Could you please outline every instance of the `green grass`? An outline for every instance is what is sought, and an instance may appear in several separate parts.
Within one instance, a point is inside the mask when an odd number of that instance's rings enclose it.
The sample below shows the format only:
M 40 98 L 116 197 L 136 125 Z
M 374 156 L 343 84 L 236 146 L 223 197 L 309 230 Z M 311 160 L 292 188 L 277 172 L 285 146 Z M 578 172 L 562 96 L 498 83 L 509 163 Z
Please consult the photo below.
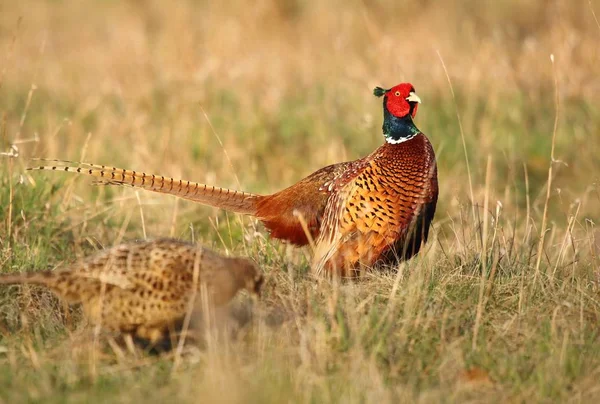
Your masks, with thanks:
M 597 224 L 600 220 L 599 97 L 593 84 L 600 56 L 597 50 L 599 29 L 590 12 L 597 5 L 559 1 L 550 8 L 543 2 L 508 0 L 492 7 L 479 2 L 404 4 L 400 14 L 397 2 L 273 2 L 248 10 L 246 3 L 182 2 L 176 7 L 156 1 L 143 8 L 135 2 L 17 2 L 0 6 L 0 153 L 16 144 L 20 157 L 0 157 L 0 273 L 52 268 L 123 239 L 170 236 L 197 241 L 215 249 L 254 258 L 263 270 L 267 279 L 260 303 L 254 306 L 252 320 L 228 338 L 211 329 L 206 343 L 189 349 L 179 363 L 174 357 L 114 352 L 103 336 L 97 342 L 77 307 L 68 310 L 44 288 L 0 287 L 0 402 L 273 402 L 596 402 L 600 397 L 600 263 Z M 364 156 L 381 144 L 381 101 L 370 94 L 371 87 L 411 80 L 423 101 L 415 121 L 430 138 L 438 158 L 440 198 L 430 241 L 421 255 L 388 271 L 376 272 L 359 281 L 339 284 L 313 279 L 309 273 L 309 250 L 293 248 L 269 239 L 263 228 L 251 219 L 164 196 L 115 187 L 91 186 L 88 178 L 24 171 L 33 156 L 108 164 L 260 193 L 275 192 L 328 164 Z M 551 193 L 546 196 L 554 120 L 558 113 Z M 443 57 L 454 92 L 454 97 L 437 52 Z M 538 268 L 539 240 L 544 230 L 545 240 Z M 240 296 L 233 307 L 246 307 L 246 296 Z M 554 102 L 555 76 L 559 87 L 559 105 Z M 547 204 L 547 229 L 541 226 Z M 554 71 L 547 56 L 556 55 Z
M 537 284 L 533 280 L 536 240 L 517 244 L 512 252 L 505 249 L 513 240 L 496 241 L 487 251 L 488 262 L 484 266 L 474 245 L 447 255 L 433 244 L 429 253 L 401 266 L 399 274 L 393 271 L 376 274 L 358 282 L 340 285 L 317 283 L 306 275 L 306 263 L 289 264 L 282 247 L 259 238 L 248 242 L 249 254 L 258 258 L 268 278 L 260 313 L 237 340 L 215 340 L 172 375 L 172 359 L 151 357 L 116 358 L 107 347 L 93 371 L 90 366 L 89 334 L 63 316 L 60 305 L 47 293 L 37 289 L 20 296 L 13 287 L 0 291 L 4 324 L 0 345 L 9 351 L 1 354 L 0 388 L 2 398 L 11 402 L 43 399 L 52 402 L 89 400 L 157 401 L 174 396 L 186 402 L 201 396 L 256 402 L 279 402 L 284 398 L 294 401 L 371 401 L 381 398 L 388 400 L 464 401 L 485 397 L 499 401 L 514 399 L 545 401 L 580 399 L 587 402 L 600 363 L 598 279 L 597 267 L 591 260 L 570 264 L 567 260 L 554 271 L 555 253 L 548 251 L 550 262 L 544 264 Z M 51 202 L 56 186 L 17 186 L 12 208 L 31 220 L 14 215 L 12 245 L 3 244 L 3 272 L 51 266 L 72 256 L 74 251 L 91 249 L 84 239 L 75 242 L 68 222 L 57 220 L 61 213 Z M 221 226 L 219 232 L 239 242 L 250 233 L 233 220 L 230 227 Z M 466 371 L 473 368 L 485 371 L 486 379 L 469 382 Z M 98 217 L 85 224 L 89 230 L 109 225 Z M 212 231 L 198 233 L 208 244 Z M 1 198 L 6 202 L 8 187 L 2 186 Z M 484 297 L 479 297 L 483 269 Z M 19 318 L 18 310 L 28 319 L 25 326 Z M 270 321 L 275 312 L 283 321 Z M 482 309 L 480 320 L 476 327 L 478 307 Z M 466 228 L 476 227 L 466 219 Z M 180 227 L 181 236 L 190 236 Z

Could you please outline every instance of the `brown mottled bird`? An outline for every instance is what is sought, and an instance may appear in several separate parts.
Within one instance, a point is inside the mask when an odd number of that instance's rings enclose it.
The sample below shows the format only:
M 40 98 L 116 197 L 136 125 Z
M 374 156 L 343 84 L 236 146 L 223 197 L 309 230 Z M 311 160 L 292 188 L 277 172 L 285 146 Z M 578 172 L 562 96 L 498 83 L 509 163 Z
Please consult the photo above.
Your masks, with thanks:
M 323 271 L 353 276 L 360 267 L 370 268 L 379 263 L 394 263 L 411 257 L 419 251 L 421 244 L 427 240 L 430 224 L 434 216 L 438 195 L 437 168 L 433 148 L 426 136 L 413 123 L 420 100 L 411 84 L 403 83 L 389 89 L 375 88 L 374 94 L 383 98 L 384 119 L 383 132 L 385 143 L 369 155 L 358 160 L 330 165 L 319 170 L 286 189 L 270 195 L 253 194 L 128 170 L 95 165 L 63 166 L 46 166 L 31 168 L 38 170 L 59 170 L 82 173 L 97 177 L 109 184 L 128 185 L 177 196 L 204 204 L 257 217 L 265 226 L 273 237 L 299 245 L 307 245 L 311 237 L 315 242 L 314 269 L 319 272 Z
M 92 324 L 99 325 L 109 330 L 117 331 L 152 342 L 160 341 L 169 329 L 184 317 L 193 292 L 206 290 L 209 294 L 208 301 L 217 306 L 228 303 L 241 288 L 258 295 L 262 281 L 262 274 L 249 259 L 223 256 L 204 247 L 173 239 L 158 239 L 158 240 L 122 244 L 96 253 L 77 262 L 62 270 L 0 275 L 0 284 L 25 283 L 43 285 L 70 303 L 81 303 L 86 316 Z

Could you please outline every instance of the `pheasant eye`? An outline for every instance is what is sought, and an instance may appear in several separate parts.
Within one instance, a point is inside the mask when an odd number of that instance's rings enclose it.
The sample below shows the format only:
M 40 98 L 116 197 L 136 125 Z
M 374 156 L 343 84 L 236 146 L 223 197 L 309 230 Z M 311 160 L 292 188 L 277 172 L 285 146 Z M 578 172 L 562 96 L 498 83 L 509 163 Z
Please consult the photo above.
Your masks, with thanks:
M 400 92 L 398 91 L 397 91 L 394 93 L 396 94 L 394 95 L 399 97 L 400 96 Z

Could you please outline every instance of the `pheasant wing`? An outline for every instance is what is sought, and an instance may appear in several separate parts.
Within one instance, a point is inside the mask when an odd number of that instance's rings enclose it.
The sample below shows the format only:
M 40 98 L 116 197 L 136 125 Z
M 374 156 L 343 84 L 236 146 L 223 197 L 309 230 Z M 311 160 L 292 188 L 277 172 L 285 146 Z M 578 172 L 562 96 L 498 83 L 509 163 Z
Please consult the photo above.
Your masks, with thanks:
M 352 237 L 355 232 L 355 225 L 352 223 L 344 223 L 344 229 L 342 229 L 343 214 L 347 207 L 349 202 L 357 192 L 358 187 L 357 180 L 361 175 L 369 166 L 369 162 L 367 158 L 363 158 L 349 163 L 337 172 L 335 176 L 329 181 L 323 184 L 321 189 L 327 191 L 329 195 L 323 214 L 320 233 L 316 243 L 313 260 L 313 268 L 317 274 L 321 273 L 326 263 L 331 260 L 334 255 L 347 240 Z

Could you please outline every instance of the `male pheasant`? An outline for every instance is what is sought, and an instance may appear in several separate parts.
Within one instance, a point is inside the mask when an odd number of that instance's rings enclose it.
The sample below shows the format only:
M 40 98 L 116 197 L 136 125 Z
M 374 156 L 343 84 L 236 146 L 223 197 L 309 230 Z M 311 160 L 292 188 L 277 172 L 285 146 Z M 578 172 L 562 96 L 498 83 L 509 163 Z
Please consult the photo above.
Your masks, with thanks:
M 122 244 L 87 257 L 62 270 L 0 275 L 0 284 L 12 284 L 23 283 L 44 285 L 69 303 L 81 303 L 90 323 L 155 343 L 164 339 L 165 333 L 184 317 L 194 291 L 208 291 L 207 300 L 216 306 L 224 305 L 232 299 L 241 288 L 258 295 L 262 281 L 262 274 L 251 261 L 244 258 L 226 257 L 200 246 L 172 239 L 159 239 L 152 241 Z
M 110 184 L 124 184 L 173 195 L 208 205 L 257 217 L 265 226 L 273 237 L 301 246 L 309 243 L 309 237 L 316 241 L 313 267 L 316 271 L 352 275 L 361 267 L 370 268 L 379 263 L 391 263 L 410 258 L 419 251 L 421 244 L 427 240 L 430 224 L 434 216 L 438 196 L 437 167 L 433 149 L 429 141 L 413 122 L 420 100 L 411 84 L 403 83 L 386 90 L 378 87 L 373 90 L 377 97 L 383 96 L 383 132 L 385 143 L 369 155 L 358 160 L 330 165 L 319 170 L 286 189 L 270 195 L 253 194 L 128 170 L 88 164 L 60 166 L 45 166 L 30 168 L 37 170 L 61 170 L 86 174 L 100 178 Z

